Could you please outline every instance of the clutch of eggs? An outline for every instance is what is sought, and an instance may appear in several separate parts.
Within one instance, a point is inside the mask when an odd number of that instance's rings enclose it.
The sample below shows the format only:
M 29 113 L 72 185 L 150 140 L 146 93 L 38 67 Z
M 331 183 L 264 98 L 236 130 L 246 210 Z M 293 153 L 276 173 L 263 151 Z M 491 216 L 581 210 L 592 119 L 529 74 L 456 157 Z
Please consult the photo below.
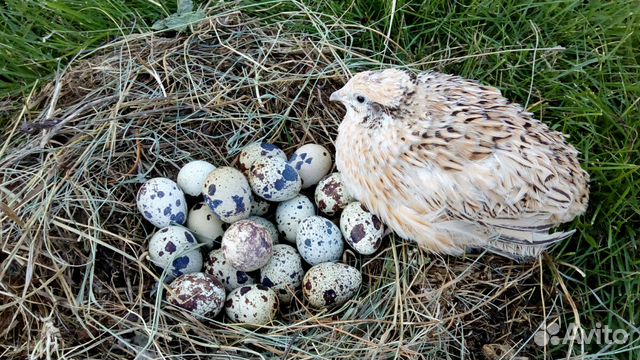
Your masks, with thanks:
M 136 197 L 137 206 L 144 219 L 157 228 L 149 240 L 149 260 L 168 281 L 167 302 L 191 313 L 195 318 L 204 319 L 224 315 L 229 322 L 245 324 L 252 327 L 264 325 L 274 320 L 280 307 L 304 300 L 315 309 L 342 306 L 357 293 L 363 278 L 358 269 L 341 263 L 346 246 L 365 256 L 375 253 L 381 246 L 384 228 L 380 220 L 349 194 L 339 172 L 330 173 L 333 166 L 330 150 L 318 144 L 307 144 L 300 147 L 288 159 L 285 152 L 276 146 L 265 142 L 256 142 L 242 148 L 234 166 L 216 166 L 204 160 L 187 162 L 178 172 L 176 181 L 163 177 L 152 178 L 141 186 Z

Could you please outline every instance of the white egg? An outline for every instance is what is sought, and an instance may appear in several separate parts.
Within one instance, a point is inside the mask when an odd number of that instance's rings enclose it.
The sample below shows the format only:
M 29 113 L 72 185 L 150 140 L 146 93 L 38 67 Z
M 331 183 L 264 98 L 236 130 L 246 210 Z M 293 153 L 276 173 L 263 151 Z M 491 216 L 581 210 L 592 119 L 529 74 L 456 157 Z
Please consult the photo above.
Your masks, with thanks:
M 306 144 L 297 149 L 292 155 L 289 162 L 296 170 L 299 174 L 302 180 L 302 188 L 308 188 L 318 183 L 324 176 L 328 174 L 332 167 L 332 160 L 329 150 L 323 146 L 316 144 Z
M 312 266 L 320 263 L 334 261 L 340 259 L 344 249 L 344 245 L 340 229 L 332 222 L 320 216 L 312 216 L 300 221 L 299 228 L 296 237 L 296 242 L 298 250 L 303 259 Z
M 224 306 L 226 297 L 226 293 L 224 288 L 220 281 L 213 276 L 199 272 L 181 275 L 170 283 L 167 298 L 168 302 L 187 310 L 198 317 L 211 319 L 221 312 Z
M 171 278 L 190 273 L 201 271 L 203 263 L 202 255 L 199 249 L 195 248 L 198 244 L 195 237 L 187 228 L 180 226 L 168 226 L 157 231 L 151 238 L 149 242 L 149 257 L 153 264 L 157 266 L 159 271 L 163 271 L 167 267 L 167 276 Z
M 224 286 L 227 291 L 231 291 L 242 286 L 254 284 L 255 280 L 248 274 L 246 272 L 235 269 L 225 258 L 222 249 L 217 249 L 210 252 L 209 253 L 204 264 L 204 272 L 217 278 Z
M 340 228 L 346 242 L 355 250 L 359 253 L 365 255 L 373 254 L 380 246 L 384 231 L 382 223 L 377 216 L 371 213 L 359 202 L 353 202 L 346 207 L 343 211 L 340 218 Z
M 221 240 L 224 233 L 223 223 L 216 214 L 214 214 L 208 206 L 203 201 L 193 206 L 188 215 L 187 220 L 187 226 L 194 234 L 199 242 L 205 244 L 209 249 L 220 243 Z
M 260 271 L 260 283 L 274 290 L 281 304 L 286 304 L 291 302 L 295 291 L 301 284 L 304 273 L 302 266 L 302 259 L 296 250 L 291 245 L 280 244 L 273 247 L 273 254 L 270 260 Z
M 223 222 L 231 223 L 246 218 L 250 215 L 251 203 L 251 192 L 249 184 L 244 175 L 239 171 L 230 167 L 218 167 L 209 174 L 203 186 L 202 192 L 204 196 L 204 200 L 211 209 Z
M 167 178 L 157 177 L 159 178 L 153 178 L 145 182 L 138 191 L 136 199 L 138 209 L 145 219 L 158 228 L 165 227 L 174 224 L 184 224 L 186 220 L 187 209 L 184 194 L 179 188 L 176 183 Z
M 195 160 L 184 165 L 180 170 L 177 177 L 177 185 L 187 194 L 193 196 L 199 196 L 202 192 L 203 184 L 208 176 L 216 167 L 208 162 L 200 160 Z
M 223 236 L 221 247 L 224 253 L 225 258 L 236 269 L 247 272 L 256 270 L 265 265 L 269 260 L 272 254 L 273 241 L 269 232 L 265 227 L 253 221 L 247 220 L 242 220 L 232 224 L 227 230 Z
M 340 263 L 321 263 L 310 268 L 304 277 L 302 289 L 305 297 L 313 307 L 322 308 L 341 306 L 354 296 L 362 282 L 362 275 L 356 268 Z
M 280 203 L 279 202 L 276 212 L 276 224 L 279 231 L 288 242 L 295 243 L 299 225 L 300 222 L 310 216 L 315 215 L 315 210 L 313 204 L 309 198 L 303 195 L 299 195 L 291 199 Z
M 255 285 L 245 286 L 233 290 L 227 297 L 225 304 L 225 313 L 231 322 L 249 325 L 266 325 L 274 319 L 277 313 L 278 307 L 278 300 L 274 291 L 266 287 L 256 283 Z
M 284 160 L 278 157 L 273 157 L 269 158 L 259 158 L 253 164 L 249 173 L 249 181 L 255 194 L 266 200 L 278 202 L 287 200 L 296 196 L 301 188 L 301 181 L 299 176 L 295 169 Z
M 333 216 L 348 205 L 355 200 L 349 193 L 345 186 L 340 173 L 334 172 L 321 180 L 315 190 L 315 200 L 319 211 L 329 216 Z
M 238 157 L 238 169 L 244 173 L 247 174 L 256 160 L 260 158 L 269 157 L 275 157 L 280 158 L 286 161 L 287 158 L 285 153 L 275 145 L 264 142 L 254 142 L 244 147 L 241 151 Z
M 272 241 L 274 245 L 279 243 L 279 234 L 277 229 L 275 225 L 270 221 L 262 217 L 258 216 L 250 216 L 247 220 L 253 221 L 259 224 L 264 226 L 268 231 L 271 236 Z

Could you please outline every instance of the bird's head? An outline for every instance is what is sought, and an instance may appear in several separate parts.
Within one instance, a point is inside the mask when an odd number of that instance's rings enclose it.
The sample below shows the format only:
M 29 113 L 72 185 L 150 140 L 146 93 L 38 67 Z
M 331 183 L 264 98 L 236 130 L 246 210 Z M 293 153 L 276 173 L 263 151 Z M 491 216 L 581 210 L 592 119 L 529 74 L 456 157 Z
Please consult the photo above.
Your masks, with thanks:
M 408 73 L 404 71 L 396 69 L 388 69 L 379 71 L 366 71 L 357 74 L 346 83 L 343 88 L 331 94 L 330 101 L 339 101 L 344 105 L 348 113 L 357 117 L 368 118 L 373 118 L 377 114 L 384 113 L 388 113 L 401 107 L 404 101 L 414 92 L 416 84 L 413 77 Z

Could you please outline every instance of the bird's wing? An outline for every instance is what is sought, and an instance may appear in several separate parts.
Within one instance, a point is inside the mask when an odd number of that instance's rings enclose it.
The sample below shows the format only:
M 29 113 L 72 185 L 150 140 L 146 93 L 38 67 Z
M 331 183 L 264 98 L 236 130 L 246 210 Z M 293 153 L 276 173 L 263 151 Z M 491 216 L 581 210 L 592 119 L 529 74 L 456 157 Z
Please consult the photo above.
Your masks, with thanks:
M 497 89 L 457 77 L 429 72 L 419 77 L 420 84 L 413 98 L 407 101 L 408 110 L 399 116 L 406 124 L 402 151 L 396 164 L 409 174 L 410 184 L 406 190 L 421 189 L 416 193 L 407 194 L 413 198 L 422 196 L 430 206 L 440 205 L 452 219 L 469 220 L 515 231 L 534 229 L 544 232 L 561 221 L 563 216 L 578 199 L 585 176 L 576 160 L 577 152 L 566 143 L 563 134 L 551 130 L 517 105 L 509 103 Z

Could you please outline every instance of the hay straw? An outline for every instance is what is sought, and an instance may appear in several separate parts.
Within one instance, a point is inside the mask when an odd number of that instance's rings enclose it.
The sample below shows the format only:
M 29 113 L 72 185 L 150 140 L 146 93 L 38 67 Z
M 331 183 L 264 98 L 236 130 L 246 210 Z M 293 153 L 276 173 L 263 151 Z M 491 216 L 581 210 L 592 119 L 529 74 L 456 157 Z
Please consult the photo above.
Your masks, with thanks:
M 371 258 L 349 255 L 349 261 L 363 270 L 364 284 L 355 298 L 340 308 L 319 312 L 306 307 L 299 292 L 275 323 L 255 331 L 225 322 L 222 317 L 206 324 L 163 301 L 162 292 L 156 291 L 159 278 L 146 261 L 146 241 L 153 230 L 137 213 L 134 196 L 142 180 L 157 176 L 175 177 L 180 166 L 189 160 L 204 159 L 219 165 L 231 164 L 240 147 L 263 138 L 289 151 L 307 141 L 331 146 L 344 110 L 327 102 L 328 94 L 339 87 L 351 73 L 400 61 L 351 46 L 351 39 L 365 32 L 372 36 L 384 36 L 372 30 L 315 13 L 301 5 L 300 11 L 264 17 L 270 26 L 250 18 L 228 4 L 210 8 L 210 16 L 187 35 L 148 33 L 128 36 L 77 57 L 56 79 L 29 98 L 13 124 L 3 130 L 6 141 L 0 158 L 2 180 L 0 190 L 2 236 L 0 306 L 2 358 L 238 358 L 280 357 L 290 359 L 323 358 L 480 358 L 489 345 L 520 356 L 539 354 L 545 349 L 532 344 L 532 334 L 549 320 L 567 312 L 555 278 L 543 277 L 539 264 L 517 264 L 485 254 L 459 258 L 432 256 L 417 251 L 412 244 L 392 236 L 386 249 Z M 303 23 L 310 30 L 298 32 Z

